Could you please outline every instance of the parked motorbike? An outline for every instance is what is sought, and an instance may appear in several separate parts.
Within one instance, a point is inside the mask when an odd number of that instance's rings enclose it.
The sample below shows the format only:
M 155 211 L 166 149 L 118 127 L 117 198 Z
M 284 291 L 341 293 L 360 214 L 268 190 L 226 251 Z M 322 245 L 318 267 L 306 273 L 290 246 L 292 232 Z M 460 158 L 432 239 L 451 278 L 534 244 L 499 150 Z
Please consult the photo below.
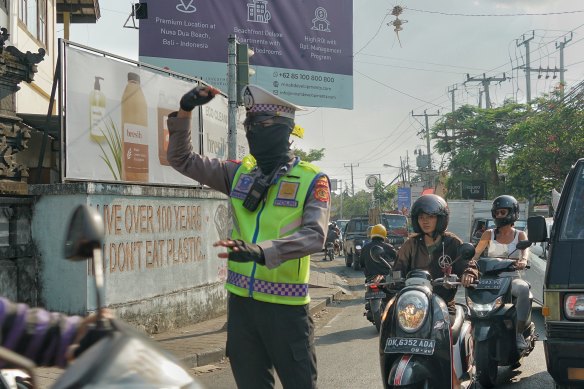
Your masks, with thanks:
M 381 316 L 388 302 L 395 294 L 395 292 L 389 288 L 392 283 L 386 282 L 386 277 L 383 275 L 379 275 L 365 283 L 366 290 L 365 295 L 366 302 L 364 315 L 368 320 L 374 324 L 378 332 L 379 332 L 381 325 Z M 379 246 L 375 246 L 370 249 L 371 258 L 376 262 L 385 265 L 391 273 L 391 266 L 388 260 L 383 257 L 383 248 Z
M 330 261 L 333 261 L 335 258 L 334 242 L 330 241 L 326 242 L 324 250 L 324 256 L 323 260 L 326 261 L 328 257 Z
M 487 389 L 495 385 L 499 366 L 519 367 L 521 359 L 533 351 L 537 337 L 534 324 L 529 316 L 523 335 L 529 347 L 521 353 L 516 346 L 516 332 L 517 314 L 511 290 L 512 279 L 518 276 L 515 270 L 515 260 L 483 257 L 478 262 L 481 277 L 476 288 L 466 290 L 466 298 L 467 304 L 470 309 L 470 319 L 473 326 L 477 377 L 480 384 Z M 530 241 L 519 241 L 516 250 L 526 249 L 530 245 Z M 533 298 L 530 291 L 530 302 Z
M 412 270 L 405 279 L 388 278 L 387 282 L 394 284 L 394 289 L 399 289 L 395 297 L 390 300 L 382 316 L 382 323 L 380 337 L 380 364 L 384 388 L 471 388 L 474 383 L 474 371 L 473 344 L 471 323 L 466 318 L 466 307 L 457 303 L 455 319 L 452 323 L 445 301 L 433 292 L 433 287 L 438 285 L 448 288 L 456 288 L 460 283 L 457 276 L 446 272 L 444 277 L 432 280 L 429 272 L 421 270 Z M 474 247 L 470 244 L 463 244 L 459 252 L 459 258 L 469 260 L 474 254 Z
M 55 389 L 76 388 L 173 388 L 199 389 L 203 387 L 189 375 L 176 359 L 144 336 L 121 321 L 105 319 L 98 309 L 96 330 L 102 333 L 101 339 L 81 354 L 63 373 L 51 388 Z M 104 234 L 104 226 L 100 215 L 93 209 L 81 204 L 75 211 L 70 221 L 65 247 L 65 257 L 75 261 L 92 258 L 93 269 L 95 280 L 97 307 L 102 307 L 103 295 L 103 276 L 102 245 Z M 14 353 L 8 350 L 0 350 L 0 358 L 28 372 L 34 381 L 34 363 L 26 358 L 19 360 L 14 358 Z

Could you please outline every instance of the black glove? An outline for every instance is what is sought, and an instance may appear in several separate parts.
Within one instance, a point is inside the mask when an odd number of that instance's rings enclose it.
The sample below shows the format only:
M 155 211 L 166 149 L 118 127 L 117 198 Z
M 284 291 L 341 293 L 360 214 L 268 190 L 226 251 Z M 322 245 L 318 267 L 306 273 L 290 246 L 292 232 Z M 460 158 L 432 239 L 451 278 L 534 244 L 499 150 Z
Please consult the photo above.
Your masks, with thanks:
M 205 86 L 198 86 L 183 95 L 180 101 L 180 108 L 184 111 L 190 112 L 197 106 L 203 105 L 207 103 L 214 98 L 215 95 L 220 92 L 216 89 L 211 87 Z
M 89 326 L 87 332 L 79 342 L 79 346 L 75 350 L 73 354 L 75 358 L 78 358 L 81 354 L 92 346 L 104 337 L 111 333 L 113 329 L 112 328 L 108 321 L 104 321 L 104 326 L 99 327 L 94 325 Z
M 253 261 L 261 265 L 265 265 L 265 259 L 263 251 L 261 247 L 255 244 L 247 243 L 242 240 L 234 240 L 234 241 L 238 250 L 236 251 L 230 251 L 228 259 L 237 262 L 248 262 Z

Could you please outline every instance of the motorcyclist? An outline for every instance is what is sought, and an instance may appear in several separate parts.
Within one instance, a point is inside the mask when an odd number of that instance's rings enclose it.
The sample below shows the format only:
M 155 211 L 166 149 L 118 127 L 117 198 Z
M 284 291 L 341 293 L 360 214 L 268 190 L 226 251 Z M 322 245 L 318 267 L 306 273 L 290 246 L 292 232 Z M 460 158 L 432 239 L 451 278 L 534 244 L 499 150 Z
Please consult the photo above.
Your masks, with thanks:
M 365 268 L 364 272 L 366 283 L 375 280 L 381 276 L 388 275 L 390 270 L 386 265 L 373 260 L 371 253 L 371 247 L 378 246 L 382 248 L 384 253 L 382 258 L 392 264 L 397 256 L 397 252 L 391 244 L 385 242 L 387 235 L 387 229 L 381 224 L 377 224 L 372 227 L 371 232 L 371 241 L 366 244 L 362 249 L 361 254 Z
M 69 361 L 78 356 L 91 345 L 101 338 L 100 334 L 93 330 L 93 323 L 97 320 L 97 315 L 91 315 L 84 318 L 77 316 L 69 316 L 60 313 L 50 312 L 40 308 L 32 308 L 24 304 L 18 304 L 0 296 L 0 346 L 4 347 L 30 359 L 40 366 L 50 366 L 65 367 Z M 106 310 L 102 311 L 106 317 L 112 317 L 111 311 Z M 0 360 L 0 366 L 5 366 L 4 362 Z
M 483 234 L 476 248 L 474 260 L 478 259 L 482 252 L 488 247 L 487 257 L 517 258 L 517 261 L 515 266 L 518 271 L 526 268 L 529 254 L 529 249 L 521 250 L 514 250 L 518 241 L 527 239 L 525 232 L 514 228 L 514 222 L 518 219 L 519 213 L 519 204 L 513 196 L 503 195 L 496 198 L 493 202 L 491 210 L 492 217 L 494 218 L 496 228 L 487 230 Z M 520 278 L 515 278 L 512 282 L 512 295 L 517 298 L 516 302 L 517 316 L 516 338 L 517 348 L 523 351 L 529 347 L 522 334 L 524 330 L 530 315 L 531 307 L 529 296 L 529 284 Z
M 340 249 L 339 243 L 340 237 L 340 230 L 337 226 L 335 222 L 331 222 L 328 226 L 328 230 L 326 239 L 325 244 L 325 252 L 326 250 L 326 244 L 330 242 L 332 242 L 335 246 L 335 251 L 341 250 Z
M 461 259 L 457 259 L 458 249 L 463 243 L 461 239 L 453 233 L 446 231 L 449 220 L 449 209 L 445 200 L 437 195 L 430 194 L 419 197 L 413 204 L 410 211 L 411 222 L 415 233 L 402 245 L 397 254 L 397 258 L 393 270 L 402 272 L 404 276 L 413 269 L 427 270 L 434 279 L 442 277 L 450 271 L 460 277 L 464 287 L 468 286 L 478 278 L 478 269 L 475 261 L 465 261 Z M 455 314 L 455 299 L 456 289 L 448 289 L 438 285 L 434 290 L 447 304 L 451 316 Z

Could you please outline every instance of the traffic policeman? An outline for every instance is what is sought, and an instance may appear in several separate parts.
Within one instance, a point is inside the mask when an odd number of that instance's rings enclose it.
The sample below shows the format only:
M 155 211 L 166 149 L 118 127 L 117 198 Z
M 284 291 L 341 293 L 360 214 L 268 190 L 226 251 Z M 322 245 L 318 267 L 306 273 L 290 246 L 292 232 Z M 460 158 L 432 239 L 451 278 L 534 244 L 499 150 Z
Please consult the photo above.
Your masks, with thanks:
M 170 164 L 182 174 L 229 196 L 232 211 L 233 225 L 231 239 L 219 241 L 214 245 L 227 248 L 229 252 L 218 254 L 222 258 L 228 258 L 228 274 L 226 288 L 229 292 L 227 351 L 238 388 L 274 388 L 274 367 L 284 388 L 316 388 L 317 375 L 313 320 L 309 314 L 309 300 L 308 285 L 311 253 L 319 252 L 324 244 L 330 212 L 330 193 L 328 177 L 317 167 L 294 156 L 290 146 L 290 135 L 302 135 L 302 130 L 294 124 L 295 112 L 301 108 L 254 85 L 247 85 L 243 91 L 246 114 L 244 125 L 251 155 L 247 156 L 241 161 L 226 161 L 200 155 L 192 150 L 190 128 L 191 112 L 196 106 L 208 103 L 219 91 L 206 86 L 199 86 L 182 97 L 179 111 L 170 115 L 168 122 L 170 137 L 167 157 Z

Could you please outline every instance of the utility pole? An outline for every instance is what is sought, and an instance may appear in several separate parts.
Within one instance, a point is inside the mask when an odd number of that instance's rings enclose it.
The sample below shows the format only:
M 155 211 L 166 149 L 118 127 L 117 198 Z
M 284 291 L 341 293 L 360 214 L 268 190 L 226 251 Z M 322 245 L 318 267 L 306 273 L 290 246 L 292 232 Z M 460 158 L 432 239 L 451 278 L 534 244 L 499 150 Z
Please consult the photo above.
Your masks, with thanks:
M 353 165 L 353 163 L 352 163 L 348 165 L 346 164 L 344 164 L 344 167 L 350 167 L 351 169 L 351 179 L 352 191 L 352 195 L 353 197 L 355 193 L 354 190 L 354 182 L 353 167 L 359 167 L 359 164 Z
M 236 54 L 237 44 L 236 35 L 231 34 L 228 39 L 228 159 L 232 160 L 236 160 L 237 136 L 236 122 L 237 112 L 237 91 L 236 58 Z
M 570 37 L 568 40 L 565 36 L 564 41 L 560 43 L 556 42 L 556 48 L 560 50 L 560 94 L 563 99 L 565 87 L 564 71 L 565 73 L 564 62 L 564 49 L 567 43 L 571 41 L 573 37 L 573 32 L 570 32 Z
M 428 118 L 430 116 L 440 116 L 440 114 L 438 110 L 436 114 L 427 114 L 425 109 L 423 114 L 414 114 L 413 111 L 411 113 L 413 117 L 418 117 L 425 116 L 426 136 L 427 153 L 428 157 L 428 170 L 432 170 L 431 150 L 430 145 L 430 132 Z
M 454 92 L 458 90 L 456 87 L 456 84 L 452 86 L 452 90 L 450 86 L 448 89 L 448 93 L 452 94 L 451 95 L 452 111 L 453 113 L 455 110 L 455 96 Z
M 530 50 L 529 46 L 530 46 L 529 42 L 534 39 L 534 32 L 532 29 L 532 36 L 526 39 L 524 33 L 522 36 L 523 42 L 519 43 L 519 40 L 516 40 L 516 46 L 525 45 L 526 55 L 525 71 L 526 79 L 526 103 L 529 104 L 531 100 L 530 72 Z
M 456 87 L 456 84 L 452 86 L 452 90 L 449 86 L 448 93 L 452 94 L 451 95 L 452 109 L 452 113 L 456 112 L 455 111 L 455 96 L 454 92 L 458 90 Z M 455 130 L 453 127 L 452 132 L 452 138 L 456 137 L 455 136 Z M 446 133 L 446 130 L 445 131 Z
M 484 92 L 483 90 L 479 90 L 479 94 L 478 107 L 481 108 L 482 108 L 482 96 Z
M 467 73 L 467 79 L 465 83 L 470 81 L 481 82 L 483 86 L 485 95 L 486 107 L 487 109 L 491 108 L 491 105 L 489 91 L 489 84 L 492 82 L 501 82 L 507 80 L 505 73 L 503 73 L 503 77 L 486 77 L 485 73 L 483 73 L 482 78 L 478 78 L 472 77 Z

